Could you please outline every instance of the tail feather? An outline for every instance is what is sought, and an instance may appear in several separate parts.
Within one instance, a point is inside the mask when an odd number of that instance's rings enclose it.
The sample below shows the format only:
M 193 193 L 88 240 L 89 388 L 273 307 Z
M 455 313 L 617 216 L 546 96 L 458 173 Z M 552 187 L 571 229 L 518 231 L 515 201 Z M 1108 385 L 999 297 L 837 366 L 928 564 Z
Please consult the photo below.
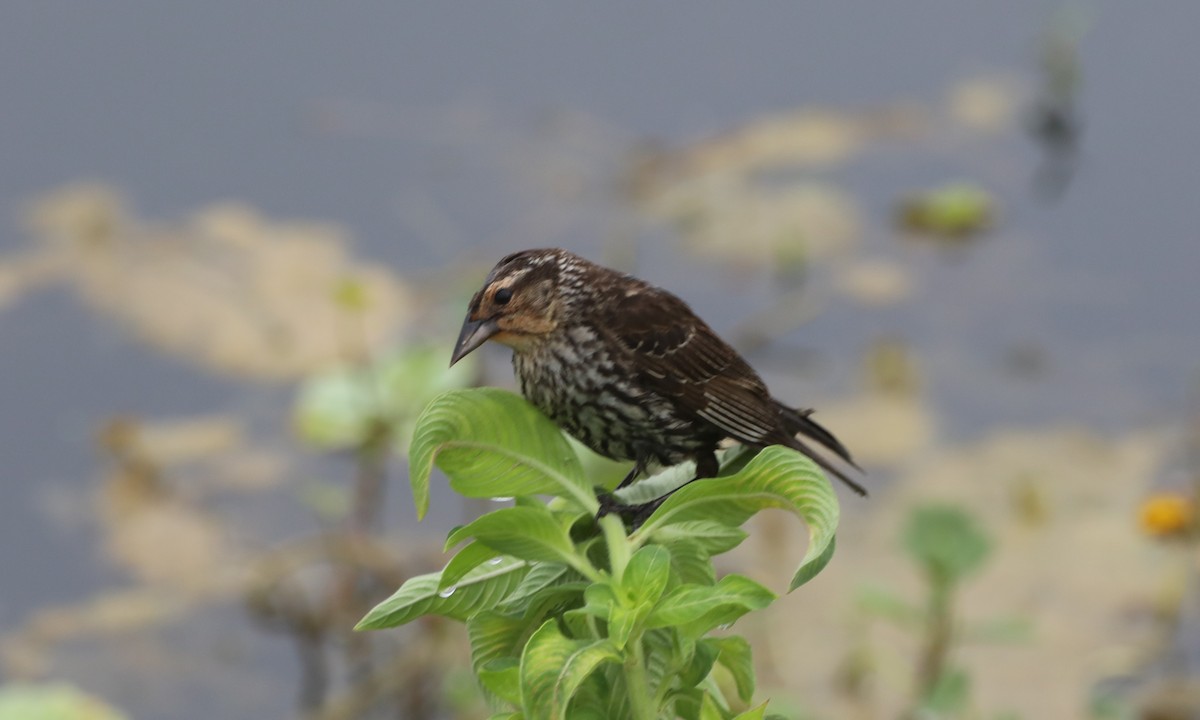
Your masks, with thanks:
M 849 486 L 853 491 L 862 496 L 867 496 L 867 490 L 859 483 L 849 477 L 827 460 L 815 452 L 805 443 L 795 436 L 799 434 L 809 438 L 830 451 L 856 470 L 863 472 L 853 459 L 845 446 L 829 431 L 811 418 L 813 410 L 796 410 L 776 401 L 782 415 L 788 433 L 792 438 L 792 446 L 810 458 L 822 468 Z

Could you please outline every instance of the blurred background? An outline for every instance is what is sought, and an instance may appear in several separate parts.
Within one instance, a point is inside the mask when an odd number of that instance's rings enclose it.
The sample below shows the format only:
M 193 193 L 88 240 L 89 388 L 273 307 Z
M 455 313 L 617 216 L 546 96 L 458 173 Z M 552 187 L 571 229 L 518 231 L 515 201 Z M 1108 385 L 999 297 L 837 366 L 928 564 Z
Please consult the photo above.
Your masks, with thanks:
M 791 718 L 900 718 L 924 701 L 935 718 L 1200 718 L 1200 626 L 1194 498 L 1200 481 L 1199 94 L 1194 91 L 1200 5 L 1102 2 L 710 3 L 179 3 L 11 2 L 0 25 L 0 452 L 5 460 L 0 531 L 0 718 L 115 718 L 486 718 L 472 680 L 461 628 L 435 622 L 360 636 L 347 628 L 407 577 L 440 567 L 444 533 L 481 510 L 442 491 L 419 526 L 405 484 L 404 449 L 414 416 L 438 389 L 476 383 L 513 387 L 506 350 L 486 350 L 452 373 L 444 369 L 468 297 L 498 257 L 519 248 L 558 245 L 635 273 L 682 296 L 761 370 L 778 396 L 818 411 L 869 470 L 870 499 L 844 496 L 837 557 L 818 579 L 736 629 L 753 640 L 762 696 Z M 802 526 L 767 514 L 726 564 L 781 590 L 805 547 Z M 915 528 L 932 524 L 974 552 L 939 618 Z

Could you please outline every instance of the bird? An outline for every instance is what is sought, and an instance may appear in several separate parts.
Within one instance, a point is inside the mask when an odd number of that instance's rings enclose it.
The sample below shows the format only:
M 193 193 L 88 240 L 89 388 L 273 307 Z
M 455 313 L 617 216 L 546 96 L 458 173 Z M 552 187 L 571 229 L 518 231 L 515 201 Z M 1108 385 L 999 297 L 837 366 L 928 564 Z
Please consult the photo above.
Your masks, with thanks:
M 716 452 L 728 439 L 756 449 L 779 444 L 799 451 L 862 496 L 868 491 L 809 444 L 813 442 L 861 473 L 848 450 L 832 433 L 812 419 L 812 410 L 794 408 L 774 398 L 759 374 L 679 297 L 650 283 L 558 248 L 526 249 L 505 256 L 495 265 L 471 300 L 451 357 L 451 366 L 490 340 L 510 347 L 517 382 L 524 397 L 566 432 L 603 457 L 635 463 L 617 489 L 630 485 L 655 467 L 670 467 L 691 459 L 696 465 L 695 479 L 715 477 L 719 470 Z M 635 517 L 657 508 L 666 496 L 640 506 L 630 506 Z M 601 512 L 623 507 L 609 497 Z

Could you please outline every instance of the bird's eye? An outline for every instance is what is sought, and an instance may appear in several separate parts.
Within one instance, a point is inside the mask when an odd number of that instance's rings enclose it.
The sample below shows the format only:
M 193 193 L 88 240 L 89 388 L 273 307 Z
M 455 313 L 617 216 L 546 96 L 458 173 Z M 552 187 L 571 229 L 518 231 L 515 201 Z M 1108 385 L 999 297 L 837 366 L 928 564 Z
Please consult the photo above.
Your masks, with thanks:
M 502 305 L 508 304 L 512 297 L 512 290 L 506 287 L 500 289 L 495 293 L 494 298 L 495 303 Z

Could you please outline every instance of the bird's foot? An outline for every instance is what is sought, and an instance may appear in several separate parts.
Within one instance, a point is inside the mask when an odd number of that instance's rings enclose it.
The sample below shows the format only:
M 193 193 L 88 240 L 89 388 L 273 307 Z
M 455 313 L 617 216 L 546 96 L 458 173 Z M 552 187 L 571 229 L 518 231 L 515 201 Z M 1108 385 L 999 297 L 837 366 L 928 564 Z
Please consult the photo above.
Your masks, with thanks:
M 621 512 L 630 506 L 624 505 L 612 492 L 598 492 L 597 497 L 599 504 L 599 509 L 596 514 L 596 521 L 610 514 L 616 514 L 621 515 Z
M 596 516 L 597 521 L 607 515 L 612 514 L 619 516 L 622 520 L 628 531 L 632 532 L 641 526 L 665 500 L 666 496 L 641 504 L 624 504 L 611 493 L 602 493 L 598 495 L 600 506 Z

